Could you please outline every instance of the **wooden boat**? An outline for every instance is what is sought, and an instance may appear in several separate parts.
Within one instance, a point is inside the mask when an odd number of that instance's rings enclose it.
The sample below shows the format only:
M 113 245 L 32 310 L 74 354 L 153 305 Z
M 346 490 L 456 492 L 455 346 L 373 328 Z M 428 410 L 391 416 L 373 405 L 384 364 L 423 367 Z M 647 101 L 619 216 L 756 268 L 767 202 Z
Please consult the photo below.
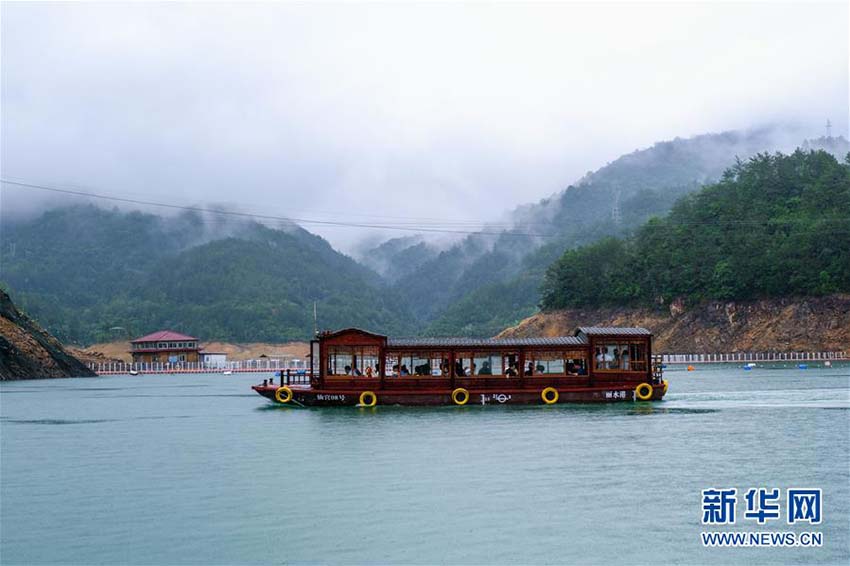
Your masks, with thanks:
M 579 327 L 573 336 L 542 338 L 471 339 L 465 338 L 435 338 L 397 339 L 353 328 L 319 334 L 311 342 L 310 369 L 302 374 L 284 373 L 279 384 L 272 382 L 253 386 L 253 390 L 276 403 L 299 406 L 452 405 L 481 404 L 548 404 L 579 402 L 609 402 L 661 400 L 667 391 L 667 382 L 663 380 L 660 359 L 652 356 L 652 334 L 644 328 Z

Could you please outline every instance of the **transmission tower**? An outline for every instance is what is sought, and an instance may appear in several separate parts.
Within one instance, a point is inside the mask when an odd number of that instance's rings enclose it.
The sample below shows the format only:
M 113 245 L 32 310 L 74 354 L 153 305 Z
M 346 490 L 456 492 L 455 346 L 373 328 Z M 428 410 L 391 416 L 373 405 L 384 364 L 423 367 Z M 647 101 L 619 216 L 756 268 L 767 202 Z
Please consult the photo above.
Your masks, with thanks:
M 611 214 L 613 223 L 619 227 L 621 223 L 620 201 L 621 191 L 618 187 L 614 195 Z

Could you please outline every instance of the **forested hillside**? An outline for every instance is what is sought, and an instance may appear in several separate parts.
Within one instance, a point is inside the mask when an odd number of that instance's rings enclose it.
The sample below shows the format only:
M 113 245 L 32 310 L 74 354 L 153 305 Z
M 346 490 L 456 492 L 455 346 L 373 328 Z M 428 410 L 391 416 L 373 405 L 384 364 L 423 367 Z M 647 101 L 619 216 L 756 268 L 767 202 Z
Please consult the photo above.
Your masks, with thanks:
M 781 132 L 774 128 L 745 132 L 728 132 L 660 142 L 650 148 L 625 155 L 585 177 L 559 194 L 535 204 L 517 208 L 512 216 L 517 224 L 515 233 L 530 232 L 550 234 L 548 238 L 533 238 L 514 235 L 501 236 L 490 248 L 481 237 L 472 237 L 421 267 L 423 273 L 444 269 L 440 286 L 434 290 L 413 280 L 413 285 L 398 288 L 411 301 L 421 301 L 429 310 L 416 311 L 426 320 L 432 320 L 426 333 L 491 336 L 536 311 L 540 298 L 539 290 L 547 268 L 567 249 L 594 242 L 605 237 L 626 235 L 652 217 L 666 213 L 677 199 L 698 189 L 705 183 L 715 180 L 738 158 L 744 159 L 761 151 L 779 149 Z M 812 148 L 834 139 L 841 150 L 846 143 L 842 137 L 810 141 Z
M 728 169 L 720 181 L 678 201 L 668 216 L 650 221 L 629 238 L 610 238 L 567 252 L 547 270 L 542 293 L 542 305 L 545 310 L 591 306 L 668 304 L 678 298 L 694 304 L 707 299 L 742 300 L 769 297 L 823 295 L 850 291 L 850 154 L 842 163 L 826 151 L 797 151 L 790 155 L 762 154 Z
M 257 224 L 205 219 L 192 212 L 167 219 L 156 215 L 80 206 L 52 210 L 33 220 L 21 223 L 4 221 L 0 279 L 23 309 L 62 340 L 88 343 L 141 334 L 161 328 L 173 328 L 207 339 L 250 341 L 274 341 L 308 338 L 313 328 L 313 301 L 317 302 L 320 327 L 359 325 L 380 331 L 410 334 L 413 330 L 410 315 L 395 295 L 384 288 L 378 275 L 332 249 L 325 240 L 293 225 L 277 231 Z

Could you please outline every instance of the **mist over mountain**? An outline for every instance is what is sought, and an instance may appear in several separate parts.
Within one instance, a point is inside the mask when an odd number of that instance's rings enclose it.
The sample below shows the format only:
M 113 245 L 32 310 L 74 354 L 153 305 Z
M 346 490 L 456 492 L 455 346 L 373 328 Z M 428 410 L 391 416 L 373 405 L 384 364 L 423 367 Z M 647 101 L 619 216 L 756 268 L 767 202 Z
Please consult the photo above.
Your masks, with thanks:
M 169 327 L 206 338 L 237 341 L 305 339 L 313 330 L 313 302 L 318 306 L 318 328 L 357 326 L 395 334 L 492 335 L 537 311 L 544 274 L 565 251 L 612 236 L 625 237 L 652 217 L 664 215 L 681 198 L 720 178 L 724 170 L 755 154 L 793 147 L 825 148 L 837 156 L 850 150 L 845 138 L 819 138 L 792 145 L 782 129 L 767 128 L 743 132 L 727 132 L 661 142 L 617 159 L 547 199 L 514 208 L 507 228 L 495 225 L 443 248 L 422 234 L 393 238 L 359 251 L 357 261 L 334 250 L 327 241 L 290 222 L 278 222 L 271 226 L 227 215 L 186 211 L 168 216 L 85 205 L 59 207 L 28 220 L 3 217 L 0 280 L 22 307 L 60 339 L 87 343 Z
M 726 168 L 759 152 L 787 151 L 803 143 L 795 128 L 773 126 L 744 131 L 733 131 L 659 142 L 650 147 L 624 155 L 549 198 L 536 203 L 517 207 L 511 215 L 515 226 L 497 238 L 471 236 L 424 264 L 406 280 L 397 281 L 396 289 L 409 300 L 416 315 L 427 325 L 429 334 L 457 333 L 489 336 L 535 310 L 539 297 L 538 290 L 546 267 L 566 249 L 595 241 L 606 236 L 626 234 L 653 216 L 665 214 L 677 199 L 700 188 L 703 184 L 718 179 Z
M 23 309 L 62 340 L 87 343 L 141 334 L 161 328 L 171 328 L 204 338 L 240 341 L 273 341 L 309 338 L 313 330 L 313 303 L 317 303 L 318 323 L 322 328 L 355 325 L 397 333 L 412 333 L 411 319 L 402 303 L 374 272 L 332 249 L 325 240 L 298 227 L 274 229 L 252 222 L 227 220 L 219 233 L 197 213 L 187 213 L 168 218 L 137 212 L 125 212 L 86 205 L 53 209 L 28 222 L 4 223 L 0 279 Z
M 421 235 L 408 236 L 388 239 L 375 246 L 359 250 L 355 257 L 359 261 L 379 274 L 390 283 L 406 278 L 413 273 L 424 263 L 436 257 L 439 253 L 439 249 L 435 244 L 427 242 Z

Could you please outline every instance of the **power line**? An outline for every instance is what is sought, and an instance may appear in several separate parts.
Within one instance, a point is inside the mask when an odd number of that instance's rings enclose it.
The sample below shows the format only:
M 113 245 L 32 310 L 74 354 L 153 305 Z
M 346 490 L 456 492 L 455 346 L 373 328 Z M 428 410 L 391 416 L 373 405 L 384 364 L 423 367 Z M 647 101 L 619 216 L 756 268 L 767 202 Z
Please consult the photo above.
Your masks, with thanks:
M 564 238 L 566 234 L 536 233 L 516 230 L 533 224 L 501 224 L 507 228 L 500 231 L 491 231 L 500 224 L 476 224 L 484 228 L 476 230 L 466 230 L 434 227 L 439 225 L 406 224 L 398 223 L 375 223 L 323 220 L 234 211 L 168 203 L 53 187 L 4 179 L 0 179 L 2 183 L 24 188 L 146 206 L 263 220 L 331 227 L 347 227 L 450 234 L 491 236 L 506 236 L 555 239 Z M 751 220 L 671 221 L 667 218 L 657 217 L 663 225 L 654 225 L 654 229 L 670 230 L 688 226 L 726 226 L 733 227 L 789 225 L 802 222 L 809 222 L 811 219 L 779 219 Z M 821 219 L 828 222 L 850 222 L 850 217 L 835 217 Z M 555 225 L 554 222 L 539 221 L 532 225 Z M 845 231 L 837 231 L 838 235 Z
M 25 188 L 126 203 L 132 204 L 223 215 L 264 220 L 269 220 L 299 224 L 308 224 L 332 227 L 349 227 L 423 232 L 473 235 L 518 236 L 527 237 L 556 238 L 561 236 L 557 234 L 526 233 L 511 231 L 500 231 L 439 229 L 420 225 L 414 226 L 395 223 L 367 223 L 311 219 L 242 212 L 229 210 L 213 209 L 116 196 L 51 187 L 29 183 L 0 179 L 3 183 Z

